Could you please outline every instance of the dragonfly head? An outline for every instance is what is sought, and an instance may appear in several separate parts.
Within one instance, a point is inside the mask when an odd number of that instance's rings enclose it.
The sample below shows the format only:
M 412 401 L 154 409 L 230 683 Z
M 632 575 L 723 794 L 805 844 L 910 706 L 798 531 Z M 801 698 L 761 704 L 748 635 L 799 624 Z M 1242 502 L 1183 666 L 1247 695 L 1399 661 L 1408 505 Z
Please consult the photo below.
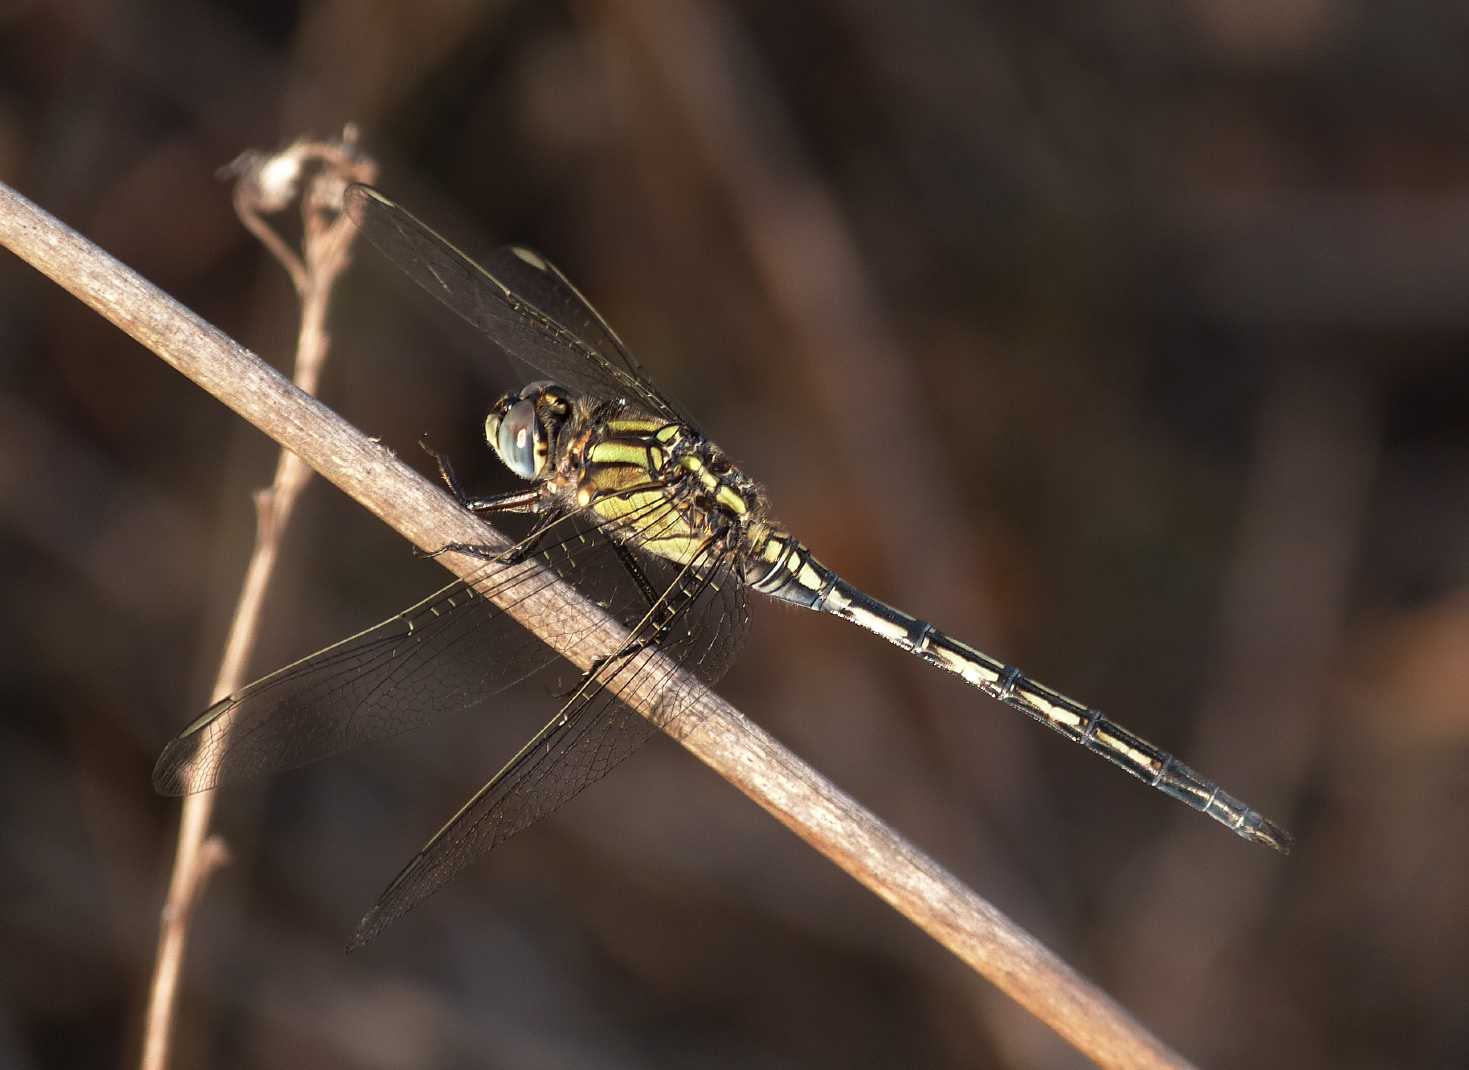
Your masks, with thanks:
M 572 410 L 570 396 L 564 388 L 548 381 L 538 381 L 527 386 L 518 393 L 506 394 L 495 403 L 485 420 L 485 435 L 488 444 L 513 473 L 526 480 L 538 480 L 550 474 L 551 460 L 551 444 Z

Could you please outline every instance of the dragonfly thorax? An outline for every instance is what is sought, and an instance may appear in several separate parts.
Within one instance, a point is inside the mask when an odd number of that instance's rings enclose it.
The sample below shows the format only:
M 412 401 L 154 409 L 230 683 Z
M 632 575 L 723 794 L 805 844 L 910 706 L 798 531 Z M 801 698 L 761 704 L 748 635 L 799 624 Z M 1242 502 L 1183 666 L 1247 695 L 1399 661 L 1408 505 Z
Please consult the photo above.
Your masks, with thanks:
M 514 471 L 536 470 L 534 477 L 561 508 L 584 512 L 597 519 L 608 536 L 676 564 L 697 563 L 722 553 L 737 553 L 755 534 L 768 529 L 766 499 L 760 487 L 733 464 L 722 450 L 692 427 L 625 400 L 569 399 L 559 388 L 539 384 L 501 401 L 486 426 L 499 454 Z M 545 449 L 545 462 L 536 454 Z

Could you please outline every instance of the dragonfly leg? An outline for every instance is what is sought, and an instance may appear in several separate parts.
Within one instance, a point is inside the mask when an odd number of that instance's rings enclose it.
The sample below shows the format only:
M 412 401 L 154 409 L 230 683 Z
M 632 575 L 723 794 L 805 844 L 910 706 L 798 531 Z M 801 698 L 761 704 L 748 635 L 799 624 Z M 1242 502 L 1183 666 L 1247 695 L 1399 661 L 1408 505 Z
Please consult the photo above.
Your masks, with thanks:
M 432 447 L 427 436 L 419 438 L 418 446 L 433 459 L 438 467 L 441 478 L 453 496 L 462 506 L 466 506 L 470 500 L 461 487 L 447 457 Z
M 490 562 L 506 565 L 520 564 L 531 557 L 545 532 L 543 528 L 507 548 L 502 549 L 480 544 L 458 543 L 450 543 L 430 552 L 414 550 L 417 555 L 424 558 L 435 558 L 447 552 L 459 553 Z
M 613 653 L 595 658 L 586 671 L 582 674 L 575 687 L 554 697 L 565 700 L 572 696 L 613 662 L 624 662 L 659 642 L 678 613 L 677 608 L 669 612 L 665 606 L 665 620 L 656 623 L 651 634 L 631 642 Z M 625 562 L 648 598 L 650 613 L 656 611 L 658 600 L 632 554 L 613 540 L 621 553 L 626 555 Z
M 465 508 L 477 513 L 512 513 L 533 514 L 541 511 L 541 490 L 537 487 L 521 491 L 515 491 L 484 498 L 462 498 L 461 503 Z
M 613 661 L 625 661 L 660 642 L 682 610 L 694 602 L 707 584 L 707 580 L 695 591 L 689 591 L 680 584 L 677 596 L 659 609 L 662 600 L 656 595 L 633 554 L 614 539 L 612 541 L 629 572 L 638 583 L 649 603 L 649 617 L 653 624 L 652 632 L 609 655 L 597 657 L 583 674 L 577 688 L 556 697 L 567 699 Z
M 509 550 L 501 550 L 485 545 L 462 543 L 448 543 L 432 551 L 413 550 L 416 556 L 426 559 L 433 559 L 445 553 L 459 553 L 487 561 L 505 563 L 515 563 L 506 560 L 507 555 L 514 551 L 514 546 Z
M 614 662 L 624 662 L 656 642 L 657 635 L 633 642 L 623 649 L 610 654 L 595 658 L 591 664 L 580 676 L 574 686 L 562 692 L 553 692 L 551 697 L 564 701 L 574 696 L 609 665 Z
M 463 489 L 447 456 L 434 449 L 426 437 L 419 440 L 419 445 L 436 463 L 442 480 L 452 495 L 461 506 L 477 513 L 494 513 L 503 512 L 532 513 L 540 511 L 540 491 L 538 487 L 482 498 L 469 497 Z
M 607 536 L 626 570 L 635 582 L 643 596 L 649 609 L 653 608 L 657 601 L 657 596 L 633 553 L 625 546 L 613 538 Z

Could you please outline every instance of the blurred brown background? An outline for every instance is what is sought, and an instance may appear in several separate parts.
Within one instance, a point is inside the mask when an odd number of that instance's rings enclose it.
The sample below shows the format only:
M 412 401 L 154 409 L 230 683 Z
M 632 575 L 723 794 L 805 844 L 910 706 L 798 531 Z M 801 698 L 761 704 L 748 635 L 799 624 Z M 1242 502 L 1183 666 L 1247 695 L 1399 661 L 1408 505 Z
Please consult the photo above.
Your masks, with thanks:
M 951 680 L 839 623 L 766 606 L 722 693 L 1092 977 L 1180 1051 L 1208 1066 L 1452 1066 L 1469 1062 L 1469 421 L 1469 18 L 1458 5 L 1370 5 L 1311 0 L 1110 4 L 459 3 L 0 4 L 0 176 L 271 360 L 290 354 L 296 313 L 288 282 L 237 223 L 215 170 L 242 150 L 358 122 L 388 191 L 477 250 L 520 240 L 554 257 L 718 441 L 768 485 L 784 522 L 855 582 L 1118 717 L 1298 833 L 1290 860 L 1250 846 Z M 1076 1066 L 1080 1057 L 665 739 L 551 819 L 504 847 L 357 956 L 341 954 L 356 919 L 412 851 L 544 716 L 550 700 L 530 693 L 435 729 L 224 795 L 217 818 L 237 857 L 209 886 L 183 979 L 179 1066 Z M 131 1065 L 179 806 L 151 794 L 148 771 L 165 739 L 203 707 L 252 533 L 251 491 L 270 478 L 272 444 L 9 255 L 0 256 L 0 866 L 0 1066 Z M 364 250 L 338 296 L 325 400 L 408 458 L 428 431 L 476 489 L 505 485 L 477 438 L 484 405 L 514 381 L 508 365 Z M 316 484 L 290 536 L 255 665 L 261 672 L 385 616 L 437 585 L 443 574 L 326 485 Z

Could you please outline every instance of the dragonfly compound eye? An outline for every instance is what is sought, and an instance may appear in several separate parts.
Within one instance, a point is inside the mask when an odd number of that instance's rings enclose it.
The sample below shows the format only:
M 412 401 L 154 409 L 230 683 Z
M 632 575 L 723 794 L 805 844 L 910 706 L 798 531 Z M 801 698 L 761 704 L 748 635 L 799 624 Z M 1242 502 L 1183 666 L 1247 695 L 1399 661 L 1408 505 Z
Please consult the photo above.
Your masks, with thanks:
M 545 434 L 538 420 L 534 402 L 522 400 L 510 406 L 499 421 L 493 441 L 496 452 L 511 471 L 525 480 L 535 479 L 539 473 L 546 455 Z

